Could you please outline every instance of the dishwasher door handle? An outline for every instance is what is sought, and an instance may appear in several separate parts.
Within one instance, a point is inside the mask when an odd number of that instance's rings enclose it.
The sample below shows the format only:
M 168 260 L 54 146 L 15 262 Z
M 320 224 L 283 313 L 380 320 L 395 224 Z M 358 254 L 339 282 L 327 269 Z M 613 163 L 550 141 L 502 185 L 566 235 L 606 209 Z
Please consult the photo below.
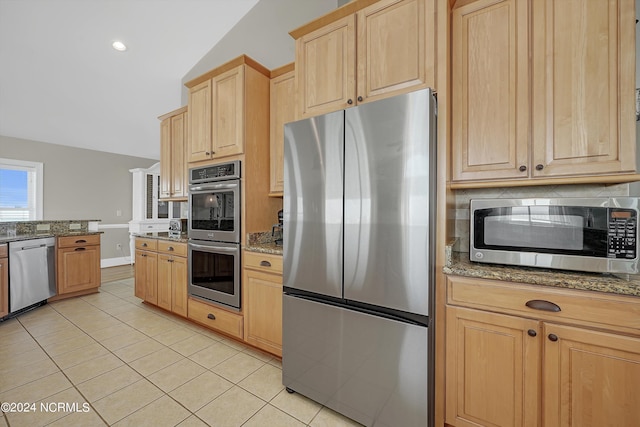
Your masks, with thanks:
M 48 245 L 44 244 L 40 244 L 42 245 L 27 246 L 21 247 L 21 250 L 25 250 L 34 249 L 45 247 Z

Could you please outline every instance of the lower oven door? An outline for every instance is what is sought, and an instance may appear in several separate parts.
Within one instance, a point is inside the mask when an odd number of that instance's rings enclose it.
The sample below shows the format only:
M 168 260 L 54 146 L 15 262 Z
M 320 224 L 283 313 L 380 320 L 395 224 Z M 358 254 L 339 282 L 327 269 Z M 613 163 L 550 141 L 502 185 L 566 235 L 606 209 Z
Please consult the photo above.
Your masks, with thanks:
M 228 308 L 240 310 L 240 245 L 235 243 L 210 242 L 206 241 L 190 241 L 188 245 L 189 273 L 188 291 L 190 296 L 201 298 L 211 302 L 218 303 Z

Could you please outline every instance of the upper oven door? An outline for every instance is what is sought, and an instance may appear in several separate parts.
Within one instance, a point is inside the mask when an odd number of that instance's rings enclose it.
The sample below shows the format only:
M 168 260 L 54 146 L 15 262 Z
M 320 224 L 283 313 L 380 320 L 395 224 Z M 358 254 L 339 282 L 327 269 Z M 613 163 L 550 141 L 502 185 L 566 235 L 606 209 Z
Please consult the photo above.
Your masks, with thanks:
M 211 240 L 225 242 L 240 243 L 240 180 L 230 180 L 222 182 L 192 185 L 189 190 L 189 217 L 188 230 L 189 238 L 201 240 Z

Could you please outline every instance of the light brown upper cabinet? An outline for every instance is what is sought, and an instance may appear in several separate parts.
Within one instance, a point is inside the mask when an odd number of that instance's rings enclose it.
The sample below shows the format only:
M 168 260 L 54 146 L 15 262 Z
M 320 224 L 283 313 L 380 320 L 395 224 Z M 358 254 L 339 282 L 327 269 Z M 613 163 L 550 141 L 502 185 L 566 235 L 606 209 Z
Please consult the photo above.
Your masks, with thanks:
M 295 89 L 295 77 L 294 64 L 292 63 L 271 71 L 270 87 L 270 196 L 282 196 L 284 187 L 284 124 L 296 120 Z
M 243 154 L 245 150 L 246 125 L 250 125 L 256 109 L 262 108 L 262 98 L 268 103 L 268 84 L 264 85 L 262 79 L 268 81 L 270 74 L 266 68 L 249 58 L 243 55 L 216 68 L 186 83 L 189 90 L 189 142 L 188 163 L 207 161 L 224 157 Z
M 296 40 L 296 58 L 295 65 L 299 116 L 306 117 L 334 111 L 354 105 L 434 85 L 435 19 L 434 2 L 423 0 L 356 0 L 290 33 Z
M 479 0 L 458 2 L 452 12 L 452 177 L 454 187 L 464 187 L 473 181 L 487 185 L 522 185 L 547 184 L 565 178 L 566 182 L 577 182 L 573 176 L 584 182 L 621 182 L 635 178 L 635 132 L 634 109 L 635 13 L 633 0 L 584 1 L 580 0 Z
M 183 107 L 159 117 L 161 121 L 161 142 L 160 175 L 160 198 L 187 198 L 187 186 L 188 180 L 186 163 L 187 131 L 187 107 Z

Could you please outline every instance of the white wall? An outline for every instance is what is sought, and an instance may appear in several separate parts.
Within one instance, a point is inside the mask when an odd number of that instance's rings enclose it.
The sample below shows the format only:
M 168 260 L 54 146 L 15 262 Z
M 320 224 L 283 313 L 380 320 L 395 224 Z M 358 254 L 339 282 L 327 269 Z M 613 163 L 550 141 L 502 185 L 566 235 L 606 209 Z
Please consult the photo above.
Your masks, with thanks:
M 348 0 L 283 0 L 261 0 L 182 78 L 182 84 L 242 54 L 246 54 L 268 68 L 273 69 L 294 61 L 295 47 L 294 40 L 289 36 L 288 32 L 334 9 L 338 6 L 348 2 Z M 188 91 L 183 86 L 182 97 L 182 103 L 186 105 L 188 101 Z
M 131 219 L 132 205 L 132 175 L 128 169 L 141 167 L 146 168 L 157 162 L 157 160 L 127 156 L 4 136 L 0 136 L 0 157 L 27 161 L 42 162 L 44 166 L 43 220 L 100 219 L 102 224 L 122 224 L 121 228 L 106 229 L 101 237 L 101 256 L 102 260 L 129 256 L 129 246 L 128 223 Z M 116 250 L 116 243 L 122 244 L 122 250 Z M 117 210 L 121 210 L 121 216 L 117 216 Z

